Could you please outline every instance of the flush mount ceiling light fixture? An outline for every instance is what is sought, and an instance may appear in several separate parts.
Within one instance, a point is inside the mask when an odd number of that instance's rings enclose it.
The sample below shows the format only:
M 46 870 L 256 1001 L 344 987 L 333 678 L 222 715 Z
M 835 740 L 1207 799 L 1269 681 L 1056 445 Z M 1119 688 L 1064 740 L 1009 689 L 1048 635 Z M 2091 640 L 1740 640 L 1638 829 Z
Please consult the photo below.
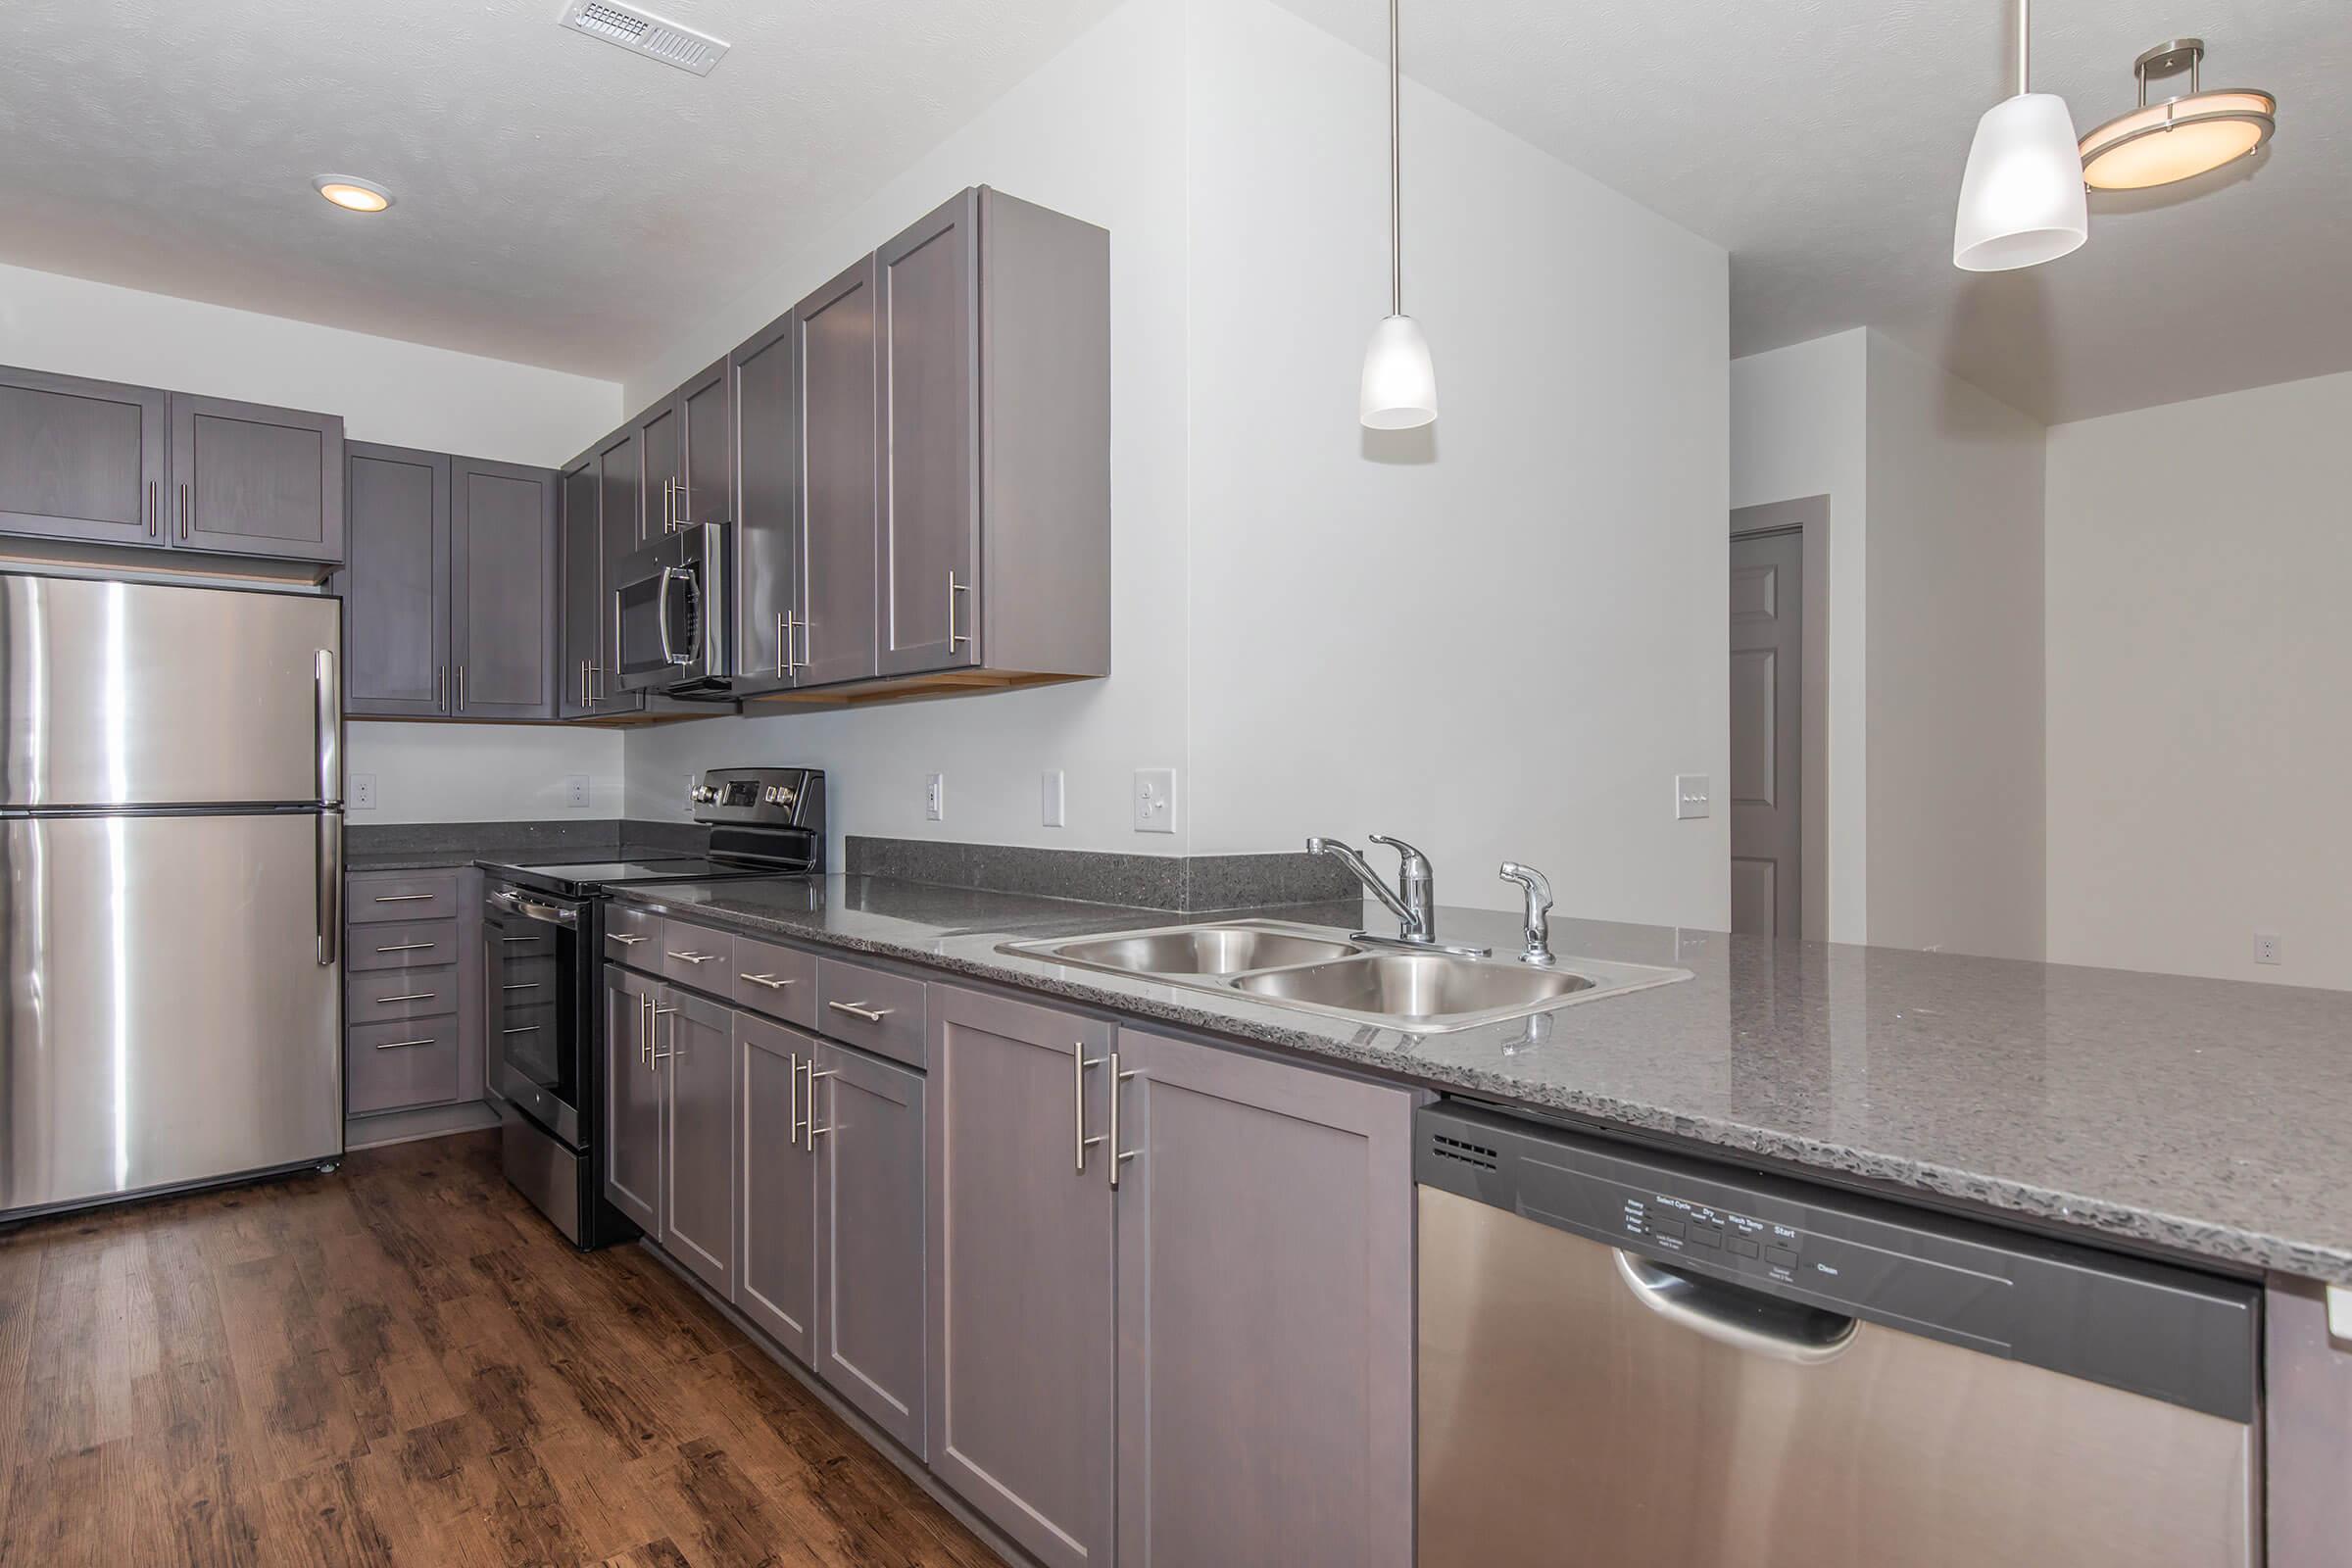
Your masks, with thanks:
M 2274 133 L 2277 103 L 2272 94 L 2254 89 L 2201 89 L 2200 67 L 2206 44 L 2199 38 L 2181 38 L 2163 43 L 2138 56 L 2132 67 L 2138 85 L 2138 107 L 2100 125 L 2082 138 L 2080 148 L 2085 183 L 2097 189 L 2141 189 L 2184 180 L 2259 151 Z M 2183 70 L 2189 73 L 2189 92 L 2151 106 L 2147 100 L 2150 74 L 2172 74 Z
M 1953 265 L 1972 271 L 2005 270 L 2038 265 L 2072 253 L 2087 238 L 2087 203 L 2074 123 L 2062 97 L 2030 91 L 2030 0 L 2019 0 L 2017 20 L 2017 92 L 1984 114 L 1977 128 L 1963 178 L 1954 232 Z
M 314 183 L 319 194 L 332 204 L 349 211 L 367 214 L 381 213 L 394 203 L 390 192 L 376 183 L 350 175 L 330 174 L 318 176 Z
M 1389 61 L 1391 313 L 1376 325 L 1364 359 L 1359 391 L 1359 418 L 1364 427 L 1400 430 L 1430 423 L 1437 417 L 1434 367 L 1428 342 L 1418 322 L 1401 312 L 1399 83 L 1397 0 L 1389 0 Z

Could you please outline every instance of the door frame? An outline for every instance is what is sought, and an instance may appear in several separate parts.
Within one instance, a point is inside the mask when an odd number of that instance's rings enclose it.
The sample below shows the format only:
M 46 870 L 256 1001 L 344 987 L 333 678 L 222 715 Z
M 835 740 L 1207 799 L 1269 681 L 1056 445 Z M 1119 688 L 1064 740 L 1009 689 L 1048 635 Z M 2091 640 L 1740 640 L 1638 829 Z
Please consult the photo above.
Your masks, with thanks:
M 1799 681 L 1799 868 L 1800 937 L 1807 941 L 1829 941 L 1831 896 L 1829 870 L 1831 793 L 1828 763 L 1831 496 L 1819 495 L 1731 509 L 1727 545 L 1745 537 L 1792 532 L 1802 536 L 1802 622 Z M 1730 780 L 1724 780 L 1728 804 Z

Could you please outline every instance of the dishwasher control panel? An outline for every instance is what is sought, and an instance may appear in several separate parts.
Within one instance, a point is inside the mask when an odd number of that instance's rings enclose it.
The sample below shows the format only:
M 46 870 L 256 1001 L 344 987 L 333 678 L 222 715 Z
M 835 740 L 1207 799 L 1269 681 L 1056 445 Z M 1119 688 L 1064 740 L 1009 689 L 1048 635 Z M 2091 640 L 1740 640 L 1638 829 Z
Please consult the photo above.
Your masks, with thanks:
M 1666 1254 L 1689 1251 L 1695 1259 L 1728 1267 L 1760 1270 L 1788 1283 L 1796 1283 L 1800 1270 L 1810 1268 L 1828 1282 L 1839 1277 L 1838 1264 L 1820 1256 L 1809 1263 L 1802 1256 L 1805 1231 L 1664 1192 L 1645 1197 L 1629 1193 L 1622 1204 L 1624 1232 L 1629 1237 L 1649 1239 Z

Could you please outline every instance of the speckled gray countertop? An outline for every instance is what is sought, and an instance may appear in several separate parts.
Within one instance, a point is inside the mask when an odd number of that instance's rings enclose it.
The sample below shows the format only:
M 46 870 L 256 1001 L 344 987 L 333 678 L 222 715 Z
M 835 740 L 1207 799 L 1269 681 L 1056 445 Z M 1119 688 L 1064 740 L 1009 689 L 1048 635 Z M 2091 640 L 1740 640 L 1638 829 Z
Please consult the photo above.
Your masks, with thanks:
M 352 873 L 467 867 L 481 858 L 522 865 L 698 854 L 708 831 L 690 824 L 653 823 L 621 819 L 403 824 L 351 823 L 346 826 L 345 865 Z
M 2352 1284 L 2352 993 L 1568 920 L 1552 923 L 1557 954 L 1686 967 L 1694 979 L 1449 1034 L 1420 1035 L 998 952 L 1000 943 L 1208 918 L 838 875 L 820 880 L 659 885 L 625 895 L 632 902 L 729 926 L 905 960 L 1453 1091 L 1907 1188 L 2231 1264 Z M 1443 935 L 1515 952 L 1520 922 L 1509 914 L 1446 908 Z M 1353 905 L 1322 905 L 1249 913 L 1348 931 L 1362 916 Z

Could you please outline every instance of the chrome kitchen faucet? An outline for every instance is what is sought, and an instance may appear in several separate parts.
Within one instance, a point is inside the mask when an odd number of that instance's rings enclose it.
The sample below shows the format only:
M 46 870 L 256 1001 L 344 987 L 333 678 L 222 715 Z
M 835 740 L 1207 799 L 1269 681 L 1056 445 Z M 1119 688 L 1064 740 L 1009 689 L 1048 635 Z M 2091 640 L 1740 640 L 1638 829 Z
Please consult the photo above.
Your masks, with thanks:
M 1360 853 L 1343 841 L 1311 836 L 1305 844 L 1310 853 L 1330 856 L 1345 865 L 1399 921 L 1399 933 L 1393 938 L 1359 931 L 1351 939 L 1365 944 L 1418 951 L 1442 952 L 1469 957 L 1486 957 L 1492 954 L 1488 948 L 1444 945 L 1437 941 L 1433 871 L 1428 858 L 1414 846 L 1387 835 L 1371 834 L 1371 841 L 1396 850 L 1400 857 L 1397 889 L 1393 892 L 1363 858 Z

